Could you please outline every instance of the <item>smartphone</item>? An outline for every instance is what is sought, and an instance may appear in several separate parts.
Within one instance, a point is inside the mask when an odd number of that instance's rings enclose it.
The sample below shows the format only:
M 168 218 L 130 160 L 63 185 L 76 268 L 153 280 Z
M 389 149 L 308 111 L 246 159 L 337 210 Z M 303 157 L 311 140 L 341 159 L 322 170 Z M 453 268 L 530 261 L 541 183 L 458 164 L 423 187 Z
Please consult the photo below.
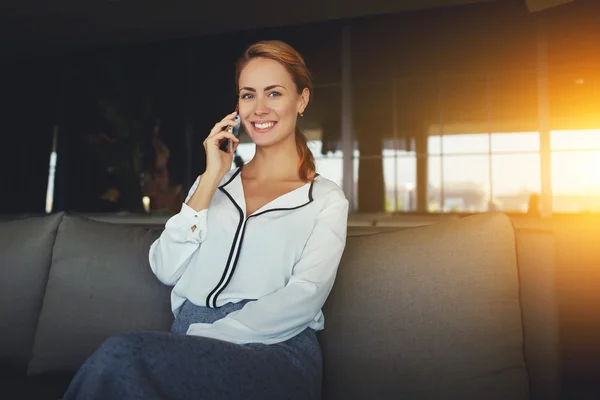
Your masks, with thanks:
M 239 132 L 241 125 L 241 120 L 239 114 L 234 118 L 234 121 L 238 123 L 238 125 L 232 127 L 232 132 L 235 137 L 239 137 Z M 226 139 L 221 142 L 219 146 L 220 149 L 225 152 L 229 152 L 230 140 Z M 225 127 L 224 130 L 229 128 Z

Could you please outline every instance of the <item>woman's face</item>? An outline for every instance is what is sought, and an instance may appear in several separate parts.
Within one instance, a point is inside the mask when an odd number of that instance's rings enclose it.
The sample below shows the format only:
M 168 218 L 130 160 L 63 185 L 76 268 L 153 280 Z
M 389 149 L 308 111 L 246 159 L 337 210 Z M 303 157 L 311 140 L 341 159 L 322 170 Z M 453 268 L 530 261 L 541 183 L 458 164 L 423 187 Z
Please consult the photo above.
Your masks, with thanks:
M 256 145 L 266 147 L 274 145 L 294 136 L 295 127 L 298 113 L 302 113 L 308 103 L 309 95 L 309 89 L 304 89 L 302 93 L 298 94 L 297 88 L 290 75 L 282 65 L 276 61 L 263 58 L 257 58 L 250 61 L 241 72 L 239 80 L 239 113 L 246 131 Z

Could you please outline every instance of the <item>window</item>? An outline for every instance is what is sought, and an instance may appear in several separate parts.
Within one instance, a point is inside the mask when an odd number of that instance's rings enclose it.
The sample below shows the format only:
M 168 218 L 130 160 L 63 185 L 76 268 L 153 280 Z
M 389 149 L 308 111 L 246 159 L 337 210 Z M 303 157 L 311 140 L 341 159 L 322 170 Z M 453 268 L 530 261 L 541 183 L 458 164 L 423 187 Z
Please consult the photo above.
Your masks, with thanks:
M 442 137 L 440 154 L 448 155 L 452 154 L 455 155 L 478 154 L 488 154 L 489 150 L 489 135 L 485 134 L 464 134 L 460 135 L 448 135 Z
M 429 210 L 433 212 L 474 212 L 487 210 L 489 198 L 489 181 L 490 177 L 488 156 L 489 152 L 489 136 L 484 134 L 444 135 L 440 140 L 440 136 L 433 136 L 429 138 L 429 145 L 430 151 L 428 172 L 429 180 Z
M 492 153 L 514 153 L 521 152 L 538 153 L 540 148 L 540 140 L 538 132 L 523 132 L 513 133 L 492 133 L 491 138 L 491 145 Z
M 494 200 L 493 205 L 495 209 L 507 212 L 527 212 L 529 199 L 532 194 L 539 194 L 541 190 L 540 153 L 533 153 L 531 154 L 492 154 L 491 158 L 492 174 L 492 189 Z
M 323 155 L 321 151 L 322 147 L 322 142 L 319 140 L 313 140 L 309 142 L 309 146 L 315 158 L 316 168 L 319 174 L 326 178 L 331 180 L 341 187 L 342 187 L 343 173 L 343 152 L 340 150 Z
M 415 146 L 407 146 L 407 140 L 402 139 L 400 140 L 389 140 L 384 143 L 383 158 L 383 167 L 385 190 L 385 211 L 390 212 L 410 212 L 416 210 L 416 153 L 411 149 Z
M 552 168 L 553 212 L 600 212 L 600 130 L 564 130 L 564 131 L 551 131 Z
M 429 164 L 428 168 L 429 184 L 429 212 L 481 212 L 491 210 L 502 210 L 512 212 L 526 212 L 529 196 L 540 191 L 539 133 L 534 132 L 450 135 L 429 137 Z
M 441 212 L 441 204 L 442 170 L 442 155 L 430 155 L 428 158 L 428 168 L 427 166 L 428 178 L 427 201 L 428 212 Z
M 538 132 L 508 132 L 506 133 L 492 133 L 491 138 L 491 174 L 492 178 L 491 185 L 491 191 L 493 195 L 493 205 L 494 209 L 510 212 L 527 212 L 530 195 L 541 193 L 540 155 L 539 157 L 540 141 Z
M 487 210 L 488 206 L 490 190 L 490 164 L 488 155 L 465 155 L 453 156 L 449 155 L 444 157 L 443 162 L 443 212 L 482 212 Z

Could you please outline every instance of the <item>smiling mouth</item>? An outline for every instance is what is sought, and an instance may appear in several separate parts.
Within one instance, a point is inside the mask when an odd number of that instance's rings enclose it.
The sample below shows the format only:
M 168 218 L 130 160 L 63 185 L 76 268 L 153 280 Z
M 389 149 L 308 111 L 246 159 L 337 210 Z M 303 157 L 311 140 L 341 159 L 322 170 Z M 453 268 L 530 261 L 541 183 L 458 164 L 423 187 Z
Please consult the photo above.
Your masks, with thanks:
M 269 121 L 271 122 L 258 123 L 252 122 L 251 124 L 253 128 L 256 132 L 262 133 L 266 132 L 270 130 L 276 125 L 276 121 Z

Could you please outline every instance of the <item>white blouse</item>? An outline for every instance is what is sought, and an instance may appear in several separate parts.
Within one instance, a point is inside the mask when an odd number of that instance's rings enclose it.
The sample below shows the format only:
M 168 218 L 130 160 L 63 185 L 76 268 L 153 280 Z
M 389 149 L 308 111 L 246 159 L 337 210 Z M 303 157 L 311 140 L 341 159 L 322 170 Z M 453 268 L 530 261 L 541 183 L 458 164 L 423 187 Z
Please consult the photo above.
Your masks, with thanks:
M 314 181 L 277 198 L 250 215 L 246 215 L 245 200 L 239 167 L 227 173 L 213 197 L 207 210 L 197 212 L 184 203 L 180 212 L 168 220 L 161 235 L 150 247 L 149 258 L 151 269 L 162 283 L 174 287 L 171 295 L 172 309 L 175 317 L 186 299 L 196 305 L 214 308 L 248 299 L 253 300 L 240 309 L 213 323 L 195 323 L 190 325 L 187 334 L 214 338 L 236 343 L 257 342 L 271 344 L 288 340 L 309 327 L 315 330 L 324 329 L 324 317 L 321 309 L 332 288 L 345 245 L 348 214 L 348 202 L 338 185 L 318 175 Z M 196 189 L 201 178 L 199 176 L 186 197 L 186 203 Z

